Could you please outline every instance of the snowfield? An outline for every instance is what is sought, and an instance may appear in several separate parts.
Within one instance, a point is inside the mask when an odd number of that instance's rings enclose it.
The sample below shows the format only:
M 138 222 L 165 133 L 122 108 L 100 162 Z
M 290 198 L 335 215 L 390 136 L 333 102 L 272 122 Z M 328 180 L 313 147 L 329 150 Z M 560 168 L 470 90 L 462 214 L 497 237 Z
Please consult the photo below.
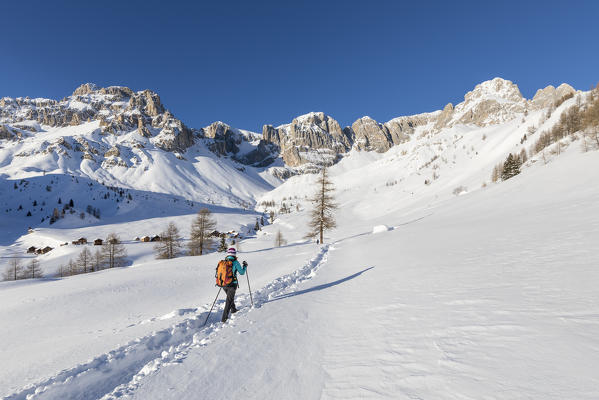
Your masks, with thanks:
M 385 216 L 363 217 L 362 198 L 348 191 L 339 194 L 338 228 L 328 235 L 325 247 L 303 241 L 305 211 L 282 215 L 256 237 L 243 240 L 240 258 L 248 260 L 254 307 L 250 304 L 246 278 L 242 276 L 236 302 L 243 308 L 224 325 L 219 322 L 223 301 L 222 294 L 206 326 L 202 326 L 217 290 L 213 285 L 213 272 L 219 253 L 164 261 L 141 257 L 129 267 L 67 278 L 0 283 L 0 353 L 1 357 L 0 394 L 7 399 L 118 399 L 276 398 L 295 399 L 333 398 L 456 399 L 595 399 L 599 397 L 599 294 L 599 256 L 596 251 L 599 234 L 599 161 L 596 152 L 582 154 L 574 147 L 544 166 L 538 163 L 506 182 L 458 196 L 447 197 L 425 207 L 418 203 L 396 203 Z M 283 231 L 290 244 L 273 249 L 274 233 Z M 334 181 L 343 188 L 344 173 L 332 169 Z M 372 208 L 387 201 L 386 195 L 371 197 Z M 233 384 L 221 379 L 235 370 Z
M 35 257 L 40 263 L 44 278 L 0 282 L 0 397 L 7 400 L 172 399 L 474 399 L 599 400 L 599 149 L 576 131 L 534 154 L 530 150 L 540 135 L 558 124 L 563 112 L 589 94 L 578 92 L 555 107 L 544 109 L 522 99 L 517 88 L 510 83 L 499 91 L 486 83 L 468 94 L 448 125 L 436 130 L 434 120 L 417 126 L 407 139 L 383 153 L 351 150 L 328 170 L 335 187 L 337 229 L 325 233 L 325 244 L 305 239 L 316 175 L 300 174 L 281 181 L 290 172 L 280 157 L 269 167 L 243 166 L 228 153 L 213 153 L 216 142 L 200 137 L 184 151 L 166 151 L 136 129 L 116 134 L 101 134 L 97 120 L 53 128 L 23 120 L 18 134 L 0 142 L 0 273 L 14 257 L 26 264 Z M 185 246 L 197 211 L 209 207 L 220 232 L 243 235 L 237 244 L 240 260 L 249 261 L 248 275 L 241 276 L 236 301 L 239 311 L 224 324 L 220 323 L 225 295 L 215 287 L 214 271 L 222 252 L 157 261 L 153 244 L 137 239 L 161 234 L 169 223 L 177 224 Z M 94 244 L 75 245 L 77 238 L 104 239 L 115 232 L 128 252 L 122 267 L 62 278 L 59 272 L 85 248 L 95 252 Z M 510 154 L 528 154 L 519 175 L 497 183 L 491 182 L 491 171 Z M 460 121 L 487 98 L 502 104 L 478 126 Z M 260 135 L 242 131 L 242 155 L 259 146 Z M 26 253 L 31 246 L 54 248 L 44 255 Z M 72 101 L 71 109 L 85 109 L 87 103 Z M 257 233 L 253 227 L 262 217 L 267 222 Z M 274 246 L 280 232 L 286 244 Z

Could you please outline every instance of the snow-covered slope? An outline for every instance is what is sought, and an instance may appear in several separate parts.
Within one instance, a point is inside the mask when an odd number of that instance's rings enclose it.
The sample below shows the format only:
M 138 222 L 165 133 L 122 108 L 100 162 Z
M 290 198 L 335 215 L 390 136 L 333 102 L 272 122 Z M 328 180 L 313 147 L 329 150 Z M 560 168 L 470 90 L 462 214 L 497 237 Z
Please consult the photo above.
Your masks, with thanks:
M 180 399 L 241 397 L 305 399 L 328 398 L 410 398 L 595 399 L 599 394 L 596 374 L 599 301 L 595 285 L 599 284 L 598 257 L 594 249 L 599 229 L 599 165 L 596 151 L 583 154 L 573 147 L 545 166 L 538 164 L 508 181 L 425 208 L 416 202 L 375 219 L 343 205 L 338 215 L 339 227 L 326 238 L 330 245 L 301 244 L 305 213 L 284 214 L 256 238 L 244 241 L 240 258 L 248 260 L 255 307 L 251 308 L 245 279 L 236 300 L 242 308 L 225 326 L 217 322 L 223 305 L 222 296 L 206 327 L 202 326 L 217 290 L 212 286 L 213 267 L 219 255 L 161 261 L 145 261 L 128 268 L 48 282 L 1 283 L 0 290 L 2 305 L 2 359 L 7 363 L 0 377 L 1 394 L 10 399 L 64 399 L 95 398 Z M 272 248 L 274 233 L 280 229 L 291 243 L 281 248 Z M 234 386 L 218 378 L 237 370 Z M 384 221 L 390 230 L 373 233 L 372 227 Z
M 228 158 L 221 158 L 217 150 L 220 137 L 210 127 L 196 131 L 188 128 L 162 105 L 157 94 L 150 91 L 134 92 L 124 87 L 97 88 L 89 83 L 77 89 L 72 95 L 60 101 L 40 99 L 4 98 L 0 103 L 0 124 L 5 133 L 0 139 L 0 176 L 4 179 L 22 179 L 48 174 L 65 174 L 88 178 L 107 185 L 180 196 L 188 200 L 229 206 L 233 205 L 252 204 L 256 195 L 269 189 L 279 181 L 262 169 L 250 167 Z M 238 142 L 245 145 L 244 152 L 251 152 L 257 146 L 256 139 L 259 135 L 237 130 Z
M 286 146 L 303 146 L 292 133 L 311 135 L 316 144 L 333 120 L 316 112 L 264 135 L 238 130 L 219 122 L 197 131 L 180 126 L 150 92 L 125 93 L 126 101 L 110 97 L 111 107 L 103 108 L 96 95 L 118 96 L 118 90 L 83 87 L 64 101 L 46 104 L 43 100 L 19 100 L 2 122 L 0 157 L 0 264 L 15 256 L 26 262 L 36 256 L 24 254 L 28 246 L 54 246 L 52 252 L 37 256 L 46 278 L 0 283 L 0 395 L 10 399 L 107 399 L 284 398 L 591 399 L 599 397 L 597 345 L 599 305 L 596 243 L 599 238 L 599 149 L 587 143 L 579 130 L 559 139 L 540 153 L 529 152 L 538 137 L 558 124 L 563 111 L 587 98 L 563 86 L 542 91 L 532 101 L 524 100 L 513 83 L 497 79 L 480 85 L 459 104 L 434 113 L 395 119 L 383 125 L 364 117 L 356 127 L 361 138 L 328 169 L 336 190 L 338 228 L 326 233 L 324 247 L 303 238 L 316 175 L 295 175 L 283 182 L 276 177 L 309 170 L 305 163 L 294 169 L 273 158 L 278 144 L 264 140 L 285 130 Z M 195 213 L 205 206 L 213 211 L 219 231 L 241 231 L 240 258 L 250 261 L 249 281 L 243 276 L 237 302 L 243 308 L 224 326 L 218 322 L 223 306 L 222 294 L 206 326 L 202 326 L 214 299 L 214 267 L 221 253 L 156 261 L 152 243 L 141 243 L 133 238 L 160 233 L 170 221 L 178 225 L 185 245 Z M 104 238 L 114 231 L 122 238 L 128 254 L 126 267 L 58 279 L 56 270 L 78 255 L 83 246 L 59 245 L 80 238 Z M 492 169 L 510 154 L 523 153 L 532 155 L 517 176 L 503 182 L 491 183 Z M 276 211 L 274 222 L 254 233 L 253 226 L 265 211 Z M 232 370 L 240 371 L 233 386 L 219 378 Z M 347 129 L 336 128 L 338 143 L 350 137 Z M 289 243 L 275 248 L 278 231 Z M 89 112 L 91 121 L 70 122 Z M 318 130 L 307 126 L 320 120 Z M 247 285 L 253 289 L 253 308 Z

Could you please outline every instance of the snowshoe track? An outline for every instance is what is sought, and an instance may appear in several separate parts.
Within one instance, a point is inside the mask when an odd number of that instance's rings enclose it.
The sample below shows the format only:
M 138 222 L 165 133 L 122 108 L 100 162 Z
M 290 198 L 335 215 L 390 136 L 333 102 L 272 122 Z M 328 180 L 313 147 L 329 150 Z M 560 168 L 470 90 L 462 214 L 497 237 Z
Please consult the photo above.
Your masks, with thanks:
M 164 365 L 181 362 L 191 349 L 206 346 L 221 329 L 219 311 L 225 306 L 222 300 L 211 316 L 212 323 L 204 327 L 203 324 L 209 309 L 209 305 L 202 306 L 195 315 L 171 327 L 134 340 L 123 346 L 70 369 L 62 371 L 56 375 L 36 385 L 25 388 L 20 391 L 6 397 L 5 400 L 53 399 L 68 400 L 117 399 L 129 396 L 138 388 L 144 377 L 156 372 Z M 254 307 L 259 308 L 273 298 L 291 292 L 299 284 L 312 278 L 316 272 L 327 260 L 329 245 L 324 245 L 317 255 L 296 271 L 278 278 L 254 293 Z M 236 296 L 241 304 L 250 302 L 247 294 Z M 248 312 L 248 307 L 235 314 L 235 318 L 245 317 Z

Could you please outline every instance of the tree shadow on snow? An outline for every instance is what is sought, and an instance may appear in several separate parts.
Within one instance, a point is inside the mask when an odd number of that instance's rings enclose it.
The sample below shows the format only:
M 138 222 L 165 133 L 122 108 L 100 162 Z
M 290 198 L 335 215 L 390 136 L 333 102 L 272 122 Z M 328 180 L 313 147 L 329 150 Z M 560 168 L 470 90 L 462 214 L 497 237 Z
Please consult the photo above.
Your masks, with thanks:
M 284 294 L 273 298 L 268 301 L 269 302 L 280 300 L 287 298 L 296 296 L 315 291 L 319 291 L 325 289 L 338 285 L 347 281 L 355 278 L 367 271 L 374 268 L 374 265 L 361 271 L 355 273 L 344 278 L 331 282 L 312 287 L 307 289 L 295 292 Z

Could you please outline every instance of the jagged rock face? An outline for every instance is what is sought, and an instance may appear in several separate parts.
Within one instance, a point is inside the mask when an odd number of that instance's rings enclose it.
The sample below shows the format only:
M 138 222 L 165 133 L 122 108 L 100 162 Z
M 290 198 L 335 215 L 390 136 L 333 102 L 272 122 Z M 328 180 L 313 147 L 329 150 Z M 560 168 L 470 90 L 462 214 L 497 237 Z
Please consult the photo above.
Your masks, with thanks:
M 469 124 L 474 124 L 479 126 L 483 126 L 505 122 L 514 118 L 517 113 L 525 112 L 526 102 L 520 92 L 518 87 L 510 81 L 499 78 L 494 78 L 493 80 L 487 81 L 477 85 L 473 91 L 469 92 L 465 95 L 465 101 L 457 105 L 454 110 L 455 114 L 459 119 L 454 118 L 452 123 Z
M 399 144 L 409 140 L 415 129 L 419 126 L 426 125 L 435 119 L 437 113 L 428 113 L 411 116 L 407 116 L 395 118 L 389 121 L 384 124 L 388 129 L 393 145 Z
M 118 157 L 120 156 L 120 152 L 118 148 L 119 147 L 114 146 L 108 150 L 104 155 L 104 157 Z
M 289 124 L 275 128 L 270 125 L 263 126 L 263 137 L 265 141 L 277 145 L 280 149 L 282 157 L 287 165 L 294 167 L 307 163 L 329 164 L 335 160 L 338 154 L 347 152 L 351 147 L 351 139 L 347 137 L 337 121 L 321 112 L 303 115 L 296 118 Z
M 165 110 L 160 101 L 160 97 L 155 93 L 148 90 L 144 90 L 144 91 L 132 94 L 129 100 L 129 104 L 127 108 L 128 111 L 137 110 L 142 110 L 146 114 L 152 117 L 154 117 L 165 112 Z
M 0 139 L 12 139 L 13 137 L 12 132 L 4 125 L 0 125 Z
M 81 85 L 76 89 L 75 90 L 72 95 L 75 96 L 81 96 L 86 95 L 98 90 L 98 88 L 95 84 L 91 83 L 86 83 Z
M 209 145 L 210 150 L 219 155 L 224 156 L 230 154 L 235 154 L 239 152 L 239 146 L 242 140 L 241 136 L 228 125 L 219 121 L 218 121 L 205 128 L 201 129 L 204 137 L 214 140 Z
M 266 167 L 273 163 L 280 150 L 278 146 L 272 143 L 269 143 L 264 140 L 260 140 L 258 146 L 253 150 L 247 154 L 240 158 L 236 158 L 236 160 L 244 164 L 248 165 L 252 165 L 256 167 Z
M 439 115 L 435 124 L 435 129 L 440 129 L 448 125 L 448 123 L 452 120 L 454 112 L 454 108 L 452 103 L 448 103 Z
M 393 144 L 391 136 L 387 127 L 366 116 L 361 118 L 352 124 L 351 129 L 355 136 L 354 147 L 359 150 L 374 151 L 381 153 L 387 151 Z
M 87 83 L 78 87 L 72 95 L 60 101 L 40 99 L 19 98 L 15 99 L 7 98 L 0 99 L 0 122 L 14 124 L 23 121 L 33 120 L 43 125 L 54 127 L 60 127 L 71 126 L 98 120 L 103 134 L 112 134 L 117 135 L 137 130 L 143 136 L 151 139 L 161 148 L 168 151 L 182 151 L 194 144 L 194 135 L 192 131 L 165 109 L 156 93 L 149 90 L 134 92 L 126 87 L 113 86 L 106 88 L 98 88 L 95 84 Z
M 550 85 L 543 89 L 538 90 L 533 98 L 530 102 L 531 108 L 535 109 L 539 109 L 551 106 L 557 101 L 566 95 L 573 94 L 575 93 L 575 89 L 568 84 L 562 83 L 557 89 L 551 85 Z

